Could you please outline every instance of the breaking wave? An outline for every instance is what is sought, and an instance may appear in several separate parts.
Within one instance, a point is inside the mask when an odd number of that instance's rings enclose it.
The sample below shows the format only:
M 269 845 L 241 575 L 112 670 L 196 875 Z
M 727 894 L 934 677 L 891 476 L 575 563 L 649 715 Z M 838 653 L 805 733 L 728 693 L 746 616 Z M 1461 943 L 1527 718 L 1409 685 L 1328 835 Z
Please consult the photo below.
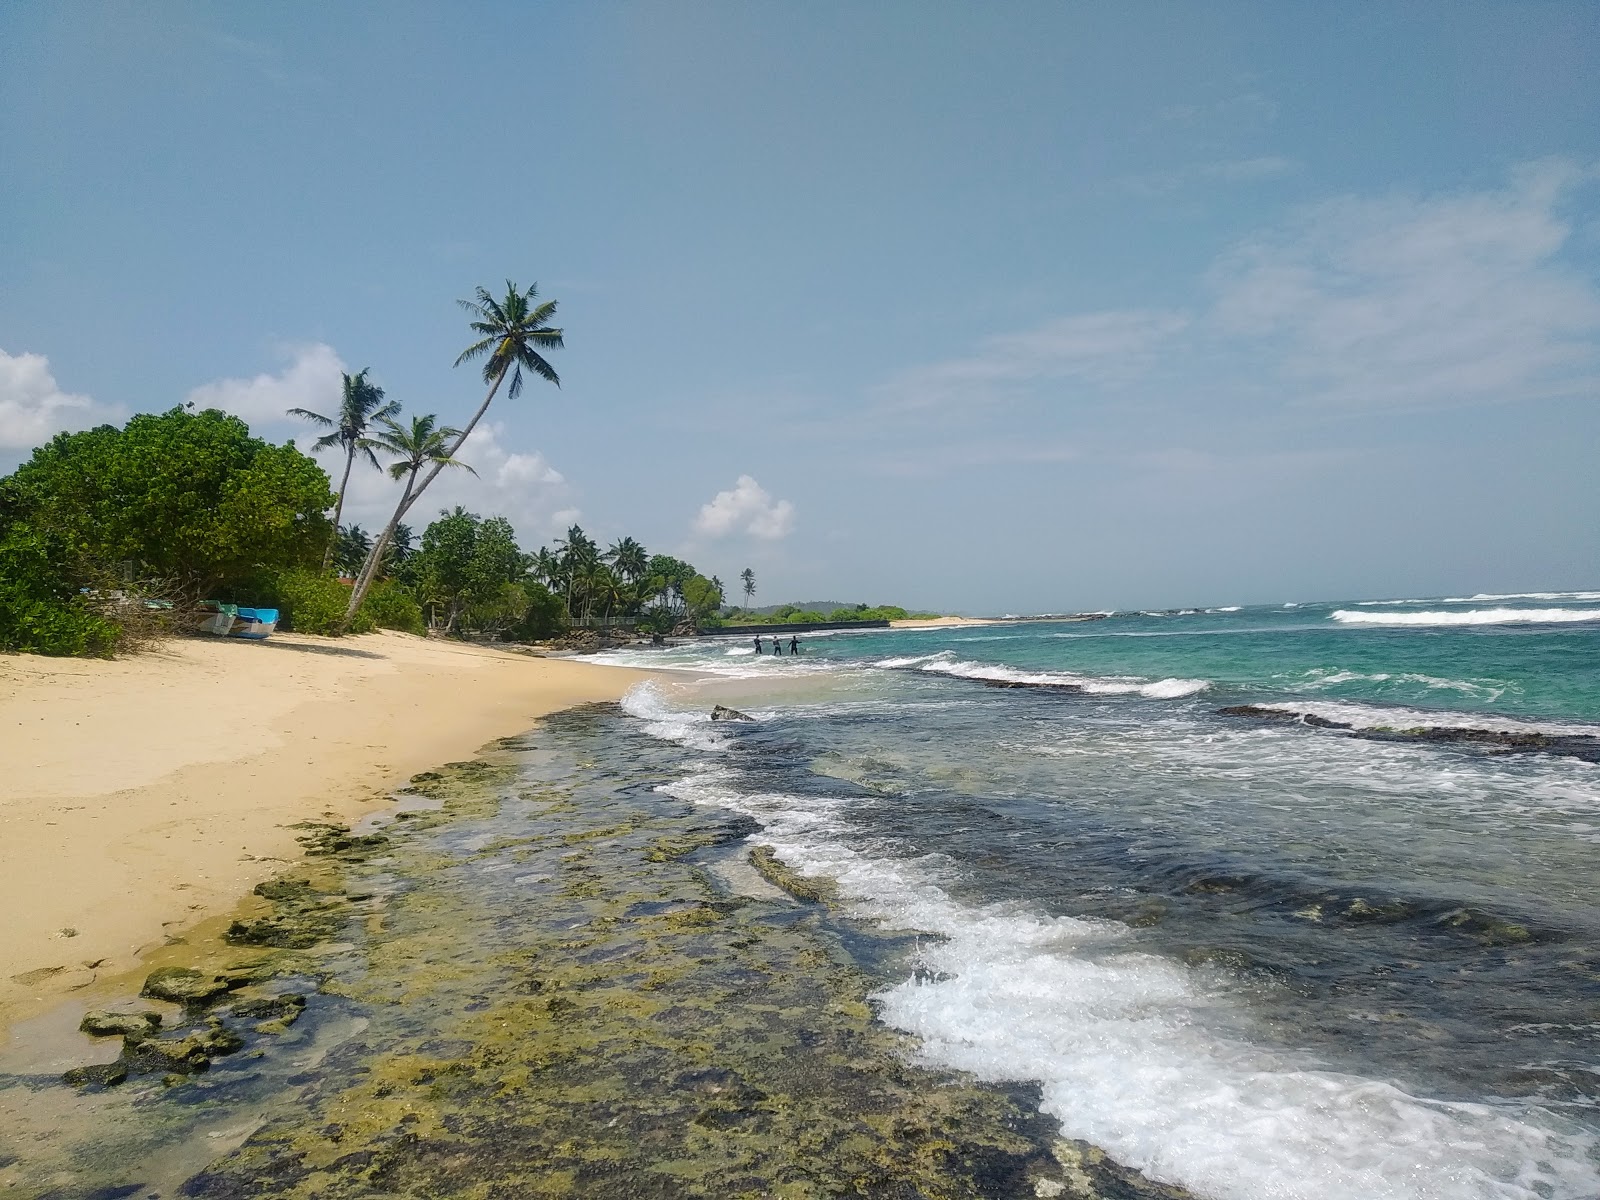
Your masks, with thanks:
M 1434 611 L 1400 612 L 1335 610 L 1329 618 L 1341 624 L 1358 625 L 1429 626 L 1460 626 L 1514 624 L 1549 624 L 1600 621 L 1600 609 L 1578 609 L 1556 608 L 1541 609 L 1499 607 L 1462 611 Z
M 1007 686 L 1068 689 L 1094 695 L 1136 694 L 1153 699 L 1179 699 L 1207 690 L 1212 684 L 1203 679 L 1166 678 L 1153 681 L 1138 677 L 1100 677 L 1061 672 L 1032 671 L 996 664 L 954 659 L 947 651 L 931 655 L 900 657 L 881 660 L 874 665 L 882 668 L 901 669 L 915 668 L 924 672 Z
M 1017 903 L 965 904 L 945 890 L 953 868 L 942 856 L 900 860 L 871 856 L 850 846 L 845 797 L 746 792 L 732 772 L 713 767 L 659 789 L 674 798 L 741 811 L 766 826 L 758 836 L 801 874 L 833 877 L 856 915 L 892 929 L 934 934 L 921 948 L 918 973 L 878 995 L 883 1020 L 919 1037 L 923 1059 L 992 1080 L 1038 1080 L 1043 1110 L 1058 1119 L 1066 1136 L 1087 1140 L 1154 1179 L 1230 1200 L 1576 1200 L 1600 1189 L 1592 1137 L 1546 1110 L 1519 1113 L 1489 1105 L 1417 1097 L 1385 1081 L 1327 1069 L 1306 1057 L 1242 1039 L 1239 1010 L 1198 971 L 1138 950 L 1126 926 L 1112 921 L 1049 916 Z

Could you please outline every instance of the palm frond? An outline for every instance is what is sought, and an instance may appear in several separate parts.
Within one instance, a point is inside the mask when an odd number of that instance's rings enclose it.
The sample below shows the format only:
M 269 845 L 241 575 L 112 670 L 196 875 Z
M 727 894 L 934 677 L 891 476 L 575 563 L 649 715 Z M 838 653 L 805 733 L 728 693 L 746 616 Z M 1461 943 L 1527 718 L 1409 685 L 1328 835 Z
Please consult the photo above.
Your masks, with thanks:
M 335 426 L 336 421 L 330 418 L 303 408 L 288 408 L 288 414 L 309 420 L 316 424 L 329 427 Z
M 498 339 L 494 336 L 486 336 L 482 340 L 471 345 L 460 354 L 453 365 L 458 366 L 485 353 Z M 476 323 L 471 327 L 476 331 L 482 331 L 482 327 Z

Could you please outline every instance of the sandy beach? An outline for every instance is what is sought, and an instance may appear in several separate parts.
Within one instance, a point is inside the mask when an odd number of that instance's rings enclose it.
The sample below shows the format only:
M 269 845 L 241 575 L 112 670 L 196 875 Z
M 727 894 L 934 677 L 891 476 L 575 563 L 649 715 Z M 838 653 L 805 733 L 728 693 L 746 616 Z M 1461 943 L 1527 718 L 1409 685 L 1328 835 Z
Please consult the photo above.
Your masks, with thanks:
M 539 716 L 580 703 L 617 699 L 643 673 L 389 632 L 336 640 L 281 634 L 261 643 L 216 639 L 179 639 L 113 662 L 13 655 L 0 659 L 0 953 L 0 1024 L 105 976 L 127 971 L 169 936 L 222 912 L 298 854 L 293 823 L 307 820 L 348 821 L 384 805 L 390 791 L 416 772 L 471 755 L 489 741 L 524 731 Z

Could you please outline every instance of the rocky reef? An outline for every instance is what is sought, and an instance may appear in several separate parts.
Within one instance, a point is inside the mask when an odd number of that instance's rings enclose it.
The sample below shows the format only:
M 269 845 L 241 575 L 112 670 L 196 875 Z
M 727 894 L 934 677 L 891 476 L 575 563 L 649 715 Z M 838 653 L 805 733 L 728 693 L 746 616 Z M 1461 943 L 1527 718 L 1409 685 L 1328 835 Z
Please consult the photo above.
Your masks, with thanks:
M 247 1103 L 268 1118 L 235 1149 L 181 1180 L 180 1194 L 197 1198 L 536 1197 L 873 1197 L 933 1200 L 1049 1196 L 1085 1200 L 1182 1196 L 1110 1161 L 1092 1147 L 1062 1139 L 1029 1086 L 999 1086 L 916 1064 L 916 1042 L 875 1020 L 872 998 L 896 952 L 888 941 L 865 960 L 849 948 L 877 936 L 840 913 L 831 882 L 796 875 L 767 846 L 745 847 L 752 821 L 663 798 L 653 784 L 672 775 L 670 752 L 653 743 L 628 746 L 625 724 L 605 709 L 562 714 L 485 762 L 455 765 L 417 778 L 410 790 L 442 807 L 409 813 L 378 838 L 324 826 L 308 831 L 306 863 L 258 890 L 257 909 L 228 929 L 227 942 L 266 952 L 246 970 L 166 969 L 150 976 L 150 992 L 184 1007 L 178 1027 L 139 1011 L 94 1014 L 94 1031 L 125 1038 L 124 1054 L 81 1085 L 111 1085 L 110 1075 L 159 1072 L 176 1085 L 214 1059 L 257 1057 L 269 1068 L 279 1043 L 301 1045 L 342 1021 L 343 1040 L 269 1093 L 213 1091 L 209 1106 Z M 745 860 L 784 894 L 730 892 L 717 863 Z M 107 1168 L 105 1188 L 143 1184 L 136 1163 Z M 285 991 L 285 979 L 313 980 L 314 988 Z
M 1541 752 L 1600 762 L 1600 738 L 1584 735 L 1554 735 L 1531 731 L 1517 731 L 1455 726 L 1367 727 L 1326 718 L 1314 713 L 1282 708 L 1247 704 L 1222 707 L 1217 710 L 1219 715 L 1286 724 L 1296 724 L 1374 741 L 1423 743 L 1474 746 L 1494 753 Z

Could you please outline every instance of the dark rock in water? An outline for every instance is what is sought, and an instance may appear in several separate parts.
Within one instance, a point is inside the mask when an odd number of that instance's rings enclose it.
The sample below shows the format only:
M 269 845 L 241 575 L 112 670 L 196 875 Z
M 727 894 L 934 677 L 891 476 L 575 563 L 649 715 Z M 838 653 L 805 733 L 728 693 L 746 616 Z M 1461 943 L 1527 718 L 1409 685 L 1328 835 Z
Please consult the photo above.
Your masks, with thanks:
M 68 1084 L 74 1086 L 92 1086 L 108 1087 L 121 1083 L 128 1077 L 129 1071 L 128 1064 L 120 1058 L 114 1062 L 73 1068 L 65 1072 L 62 1078 Z
M 287 993 L 277 996 L 238 1001 L 229 1006 L 229 1013 L 238 1017 L 254 1019 L 260 1022 L 254 1026 L 256 1032 L 264 1034 L 281 1034 L 301 1016 L 306 1004 L 306 996 L 296 993 Z
M 711 717 L 712 721 L 732 721 L 753 722 L 753 718 L 739 711 L 719 704 L 713 707 Z
M 1319 728 L 1342 729 L 1353 729 L 1352 725 L 1324 718 L 1312 713 L 1304 713 L 1249 704 L 1223 707 L 1217 710 L 1219 715 L 1242 717 L 1287 723 L 1297 723 Z
M 244 1041 L 239 1035 L 224 1027 L 220 1021 L 213 1020 L 206 1029 L 192 1032 L 180 1038 L 157 1039 L 142 1041 L 127 1048 L 123 1056 L 130 1067 L 145 1073 L 163 1073 L 192 1074 L 207 1070 L 212 1059 L 236 1052 L 244 1047 Z
M 235 984 L 224 977 L 205 974 L 195 969 L 182 967 L 169 967 L 156 970 L 148 976 L 140 994 L 155 999 L 191 1005 L 204 1004 L 229 991 Z
M 117 1013 L 94 1009 L 85 1015 L 79 1026 L 80 1031 L 96 1037 L 123 1036 L 135 1040 L 151 1036 L 161 1027 L 161 1015 L 155 1012 Z
M 1217 709 L 1219 715 L 1285 723 L 1301 724 L 1315 728 L 1344 731 L 1349 736 L 1376 741 L 1468 745 L 1484 747 L 1492 752 L 1542 752 L 1600 762 L 1600 738 L 1584 735 L 1553 735 L 1530 731 L 1515 731 L 1449 726 L 1382 727 L 1358 728 L 1349 723 L 1331 720 L 1312 713 L 1254 705 L 1237 705 Z
M 1044 690 L 1081 694 L 1084 690 L 1080 685 L 1063 683 L 1022 681 L 1023 680 L 993 679 L 984 678 L 976 681 L 988 687 L 1007 689 L 1021 689 Z

